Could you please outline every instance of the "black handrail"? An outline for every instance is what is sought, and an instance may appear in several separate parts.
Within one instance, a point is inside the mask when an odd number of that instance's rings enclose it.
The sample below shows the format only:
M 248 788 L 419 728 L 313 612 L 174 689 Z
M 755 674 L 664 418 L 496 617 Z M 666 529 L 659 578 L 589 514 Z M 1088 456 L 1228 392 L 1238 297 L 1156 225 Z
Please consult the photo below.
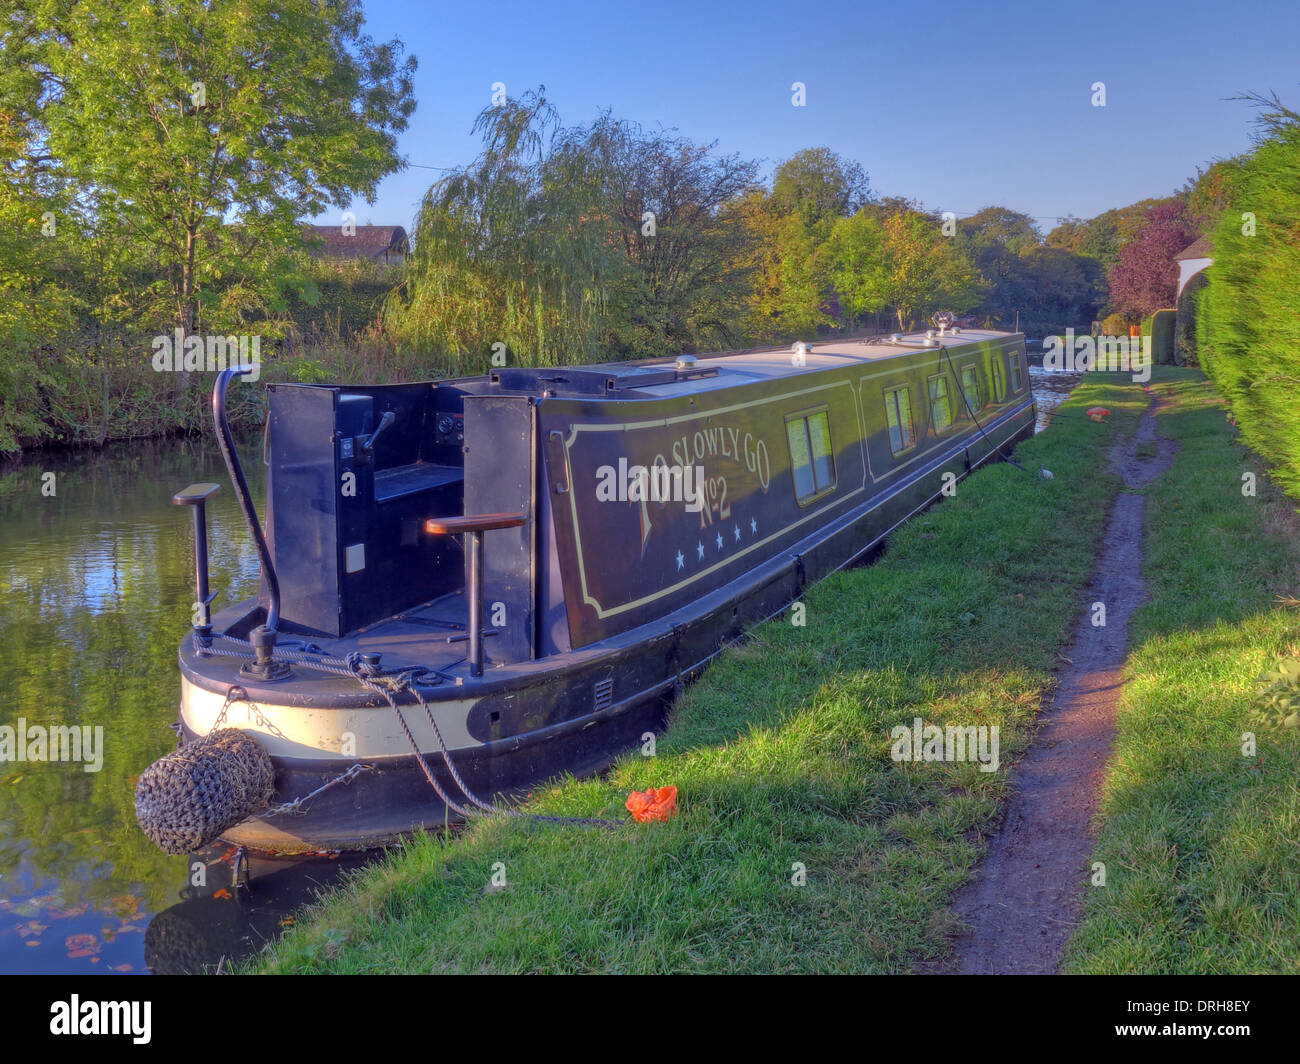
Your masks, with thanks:
M 278 630 L 280 609 L 280 588 L 269 551 L 235 448 L 225 409 L 227 388 L 231 380 L 250 371 L 251 366 L 235 366 L 221 371 L 215 380 L 211 402 L 215 430 L 225 463 L 230 474 L 237 499 L 254 539 L 261 563 L 270 598 L 265 627 L 273 633 Z

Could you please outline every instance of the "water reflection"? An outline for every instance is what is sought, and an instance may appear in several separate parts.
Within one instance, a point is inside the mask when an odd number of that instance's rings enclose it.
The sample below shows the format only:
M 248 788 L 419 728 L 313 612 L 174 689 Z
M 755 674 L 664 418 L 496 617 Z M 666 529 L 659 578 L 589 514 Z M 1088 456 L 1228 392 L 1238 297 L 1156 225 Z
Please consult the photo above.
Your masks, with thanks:
M 102 451 L 40 454 L 0 467 L 0 646 L 0 725 L 103 727 L 103 770 L 89 773 L 80 763 L 0 761 L 0 972 L 146 971 L 150 919 L 185 907 L 174 905 L 182 888 L 193 892 L 190 860 L 162 855 L 139 832 L 133 816 L 133 789 L 140 770 L 174 745 L 177 646 L 188 624 L 193 589 L 189 513 L 171 503 L 173 492 L 196 480 L 226 481 L 219 457 L 204 439 L 123 444 Z M 220 590 L 219 606 L 254 593 L 258 564 L 228 485 L 209 505 L 211 586 Z M 212 932 L 221 954 L 232 957 L 240 934 L 251 945 L 267 927 L 273 897 L 292 907 L 307 899 L 268 885 L 208 898 L 213 927 L 235 928 L 239 912 L 256 917 L 238 935 Z M 245 461 L 253 492 L 260 494 L 265 474 L 252 439 Z M 294 874 L 282 869 L 271 878 L 283 885 L 296 877 L 305 887 L 316 873 L 309 868 Z
M 152 974 L 201 974 L 213 972 L 256 954 L 294 922 L 293 912 L 321 891 L 339 882 L 347 872 L 364 864 L 364 856 L 339 854 L 327 859 L 274 859 L 254 856 L 236 872 L 236 851 L 229 847 L 219 846 L 191 855 L 189 861 L 190 875 L 179 891 L 180 902 L 152 917 L 144 937 L 144 960 Z

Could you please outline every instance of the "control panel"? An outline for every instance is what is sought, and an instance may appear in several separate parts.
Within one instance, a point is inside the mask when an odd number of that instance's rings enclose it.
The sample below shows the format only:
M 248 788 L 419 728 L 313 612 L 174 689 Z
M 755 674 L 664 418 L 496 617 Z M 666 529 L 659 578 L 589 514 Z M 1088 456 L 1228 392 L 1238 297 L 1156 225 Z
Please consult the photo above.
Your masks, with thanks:
M 439 445 L 462 446 L 464 441 L 464 416 L 460 413 L 441 413 L 437 415 L 435 426 L 436 440 Z

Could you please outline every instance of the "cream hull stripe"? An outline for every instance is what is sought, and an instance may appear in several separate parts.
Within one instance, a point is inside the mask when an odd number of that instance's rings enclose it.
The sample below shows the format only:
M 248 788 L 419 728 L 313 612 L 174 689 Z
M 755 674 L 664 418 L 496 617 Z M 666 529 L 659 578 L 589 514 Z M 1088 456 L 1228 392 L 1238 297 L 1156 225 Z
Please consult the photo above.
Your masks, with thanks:
M 411 750 L 391 707 L 344 708 L 287 706 L 266 702 L 255 703 L 262 719 L 246 702 L 232 702 L 226 714 L 226 725 L 255 735 L 272 756 L 317 759 L 358 758 L 410 755 Z M 206 735 L 215 723 L 226 697 L 203 689 L 182 678 L 181 718 L 190 731 Z M 466 721 L 475 699 L 430 703 L 442 734 L 452 753 L 484 745 L 467 734 Z M 422 706 L 402 706 L 404 717 L 422 752 L 437 756 L 440 749 Z

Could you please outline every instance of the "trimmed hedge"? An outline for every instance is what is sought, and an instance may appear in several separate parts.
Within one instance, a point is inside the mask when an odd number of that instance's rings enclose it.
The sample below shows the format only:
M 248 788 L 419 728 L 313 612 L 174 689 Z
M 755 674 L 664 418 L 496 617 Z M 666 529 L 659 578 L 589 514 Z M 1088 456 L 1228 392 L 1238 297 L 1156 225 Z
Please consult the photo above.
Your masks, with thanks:
M 1191 277 L 1177 299 L 1177 303 L 1174 336 L 1174 357 L 1177 365 L 1199 366 L 1196 335 L 1199 294 L 1205 287 L 1207 282 L 1207 274 L 1203 271 Z
M 1270 132 L 1243 167 L 1233 205 L 1225 211 L 1213 235 L 1214 261 L 1208 269 L 1208 282 L 1198 299 L 1197 344 L 1200 362 L 1229 402 L 1246 444 L 1261 454 L 1289 493 L 1300 497 L 1300 358 L 1296 338 L 1296 323 L 1300 318 L 1300 237 L 1295 219 L 1300 218 L 1300 114 L 1284 111 L 1270 122 Z

